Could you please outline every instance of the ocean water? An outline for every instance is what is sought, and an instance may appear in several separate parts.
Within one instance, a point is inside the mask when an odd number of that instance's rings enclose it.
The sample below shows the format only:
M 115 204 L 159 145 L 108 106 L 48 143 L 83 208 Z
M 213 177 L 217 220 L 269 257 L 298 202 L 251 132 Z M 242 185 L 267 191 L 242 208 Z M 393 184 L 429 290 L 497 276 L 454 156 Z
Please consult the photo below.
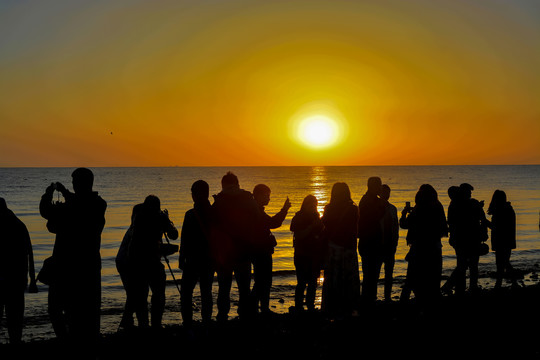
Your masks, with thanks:
M 220 178 L 229 170 L 239 177 L 241 187 L 251 191 L 256 184 L 263 183 L 272 189 L 270 204 L 265 208 L 269 215 L 279 211 L 287 196 L 293 204 L 282 227 L 273 231 L 278 243 L 274 256 L 274 276 L 271 302 L 272 310 L 284 313 L 293 302 L 295 280 L 293 258 L 292 235 L 289 229 L 291 219 L 306 195 L 313 194 L 318 198 L 320 213 L 329 199 L 332 185 L 336 182 L 346 182 L 350 187 L 353 199 L 357 203 L 366 190 L 369 176 L 378 176 L 392 188 L 390 200 L 401 212 L 407 200 L 414 203 L 414 196 L 420 185 L 428 183 L 434 186 L 446 211 L 449 202 L 447 191 L 448 187 L 466 182 L 474 186 L 473 197 L 485 201 L 487 207 L 495 189 L 504 189 L 516 212 L 518 247 L 512 254 L 512 264 L 524 273 L 523 285 L 536 283 L 540 259 L 539 211 L 540 207 L 540 166 L 396 166 L 336 167 L 229 167 L 109 168 L 93 168 L 95 176 L 94 188 L 107 202 L 106 225 L 102 235 L 102 333 L 111 333 L 117 330 L 125 298 L 125 294 L 115 267 L 114 259 L 123 236 L 129 224 L 132 207 L 151 193 L 161 198 L 162 208 L 168 209 L 171 218 L 180 231 L 185 212 L 192 207 L 190 188 L 194 181 L 202 179 L 209 183 L 211 195 L 220 192 Z M 51 254 L 55 236 L 47 231 L 44 220 L 39 214 L 39 201 L 46 187 L 52 182 L 60 181 L 71 189 L 71 168 L 0 168 L 0 196 L 6 199 L 8 206 L 28 226 L 33 246 L 36 270 L 40 269 L 44 259 Z M 47 285 L 38 284 L 39 294 L 26 294 L 25 327 L 22 340 L 46 339 L 54 336 L 47 314 Z M 179 295 L 172 278 L 179 282 L 182 275 L 175 254 L 169 258 L 172 272 L 167 270 L 168 279 L 166 312 L 164 318 L 164 325 L 180 324 Z M 400 239 L 396 256 L 394 296 L 398 296 L 406 271 L 405 255 L 408 249 L 405 243 L 406 230 L 400 230 Z M 494 285 L 490 275 L 495 269 L 494 253 L 481 257 L 481 286 L 488 287 Z M 455 265 L 454 251 L 443 238 L 443 275 L 448 275 Z M 0 343 L 8 342 L 4 318 L 0 330 Z M 235 315 L 236 294 L 233 286 L 231 315 Z M 196 310 L 200 300 L 197 287 L 194 299 Z M 196 311 L 195 318 L 200 314 Z

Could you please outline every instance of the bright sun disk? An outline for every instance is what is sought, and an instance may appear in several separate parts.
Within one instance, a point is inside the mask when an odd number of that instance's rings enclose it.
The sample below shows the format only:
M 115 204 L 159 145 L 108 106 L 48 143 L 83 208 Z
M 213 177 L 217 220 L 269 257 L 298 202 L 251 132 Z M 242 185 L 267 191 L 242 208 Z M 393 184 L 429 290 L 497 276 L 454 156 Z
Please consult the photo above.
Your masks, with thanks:
M 321 115 L 317 115 L 306 118 L 300 122 L 297 131 L 297 136 L 304 144 L 313 148 L 325 148 L 333 145 L 337 142 L 339 135 L 339 129 L 337 123 L 331 118 Z

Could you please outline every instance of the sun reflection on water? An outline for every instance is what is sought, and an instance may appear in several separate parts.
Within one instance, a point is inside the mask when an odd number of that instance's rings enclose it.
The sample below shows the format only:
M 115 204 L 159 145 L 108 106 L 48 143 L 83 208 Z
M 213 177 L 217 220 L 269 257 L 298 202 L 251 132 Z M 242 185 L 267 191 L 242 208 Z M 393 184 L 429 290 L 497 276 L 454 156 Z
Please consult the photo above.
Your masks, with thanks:
M 323 214 L 324 208 L 328 201 L 328 180 L 327 175 L 326 168 L 321 166 L 322 167 L 312 167 L 311 176 L 311 185 L 310 183 L 311 193 L 318 199 L 318 210 L 321 215 Z

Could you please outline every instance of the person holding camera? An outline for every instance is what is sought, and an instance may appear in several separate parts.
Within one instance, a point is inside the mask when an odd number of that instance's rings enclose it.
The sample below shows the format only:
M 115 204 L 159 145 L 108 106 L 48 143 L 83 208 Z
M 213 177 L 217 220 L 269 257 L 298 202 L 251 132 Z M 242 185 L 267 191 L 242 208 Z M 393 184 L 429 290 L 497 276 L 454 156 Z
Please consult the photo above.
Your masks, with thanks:
M 285 219 L 291 204 L 288 198 L 285 201 L 281 210 L 276 214 L 272 216 L 268 215 L 265 211 L 265 206 L 269 205 L 271 190 L 266 184 L 259 184 L 254 187 L 253 194 L 254 199 L 258 206 L 258 220 L 256 224 L 253 259 L 254 285 L 251 294 L 254 304 L 254 309 L 256 312 L 259 305 L 261 314 L 266 315 L 271 314 L 269 306 L 270 293 L 272 282 L 272 254 L 277 243 L 270 229 L 275 229 L 280 227 Z
M 101 236 L 105 223 L 105 212 L 108 204 L 93 189 L 94 176 L 91 170 L 84 168 L 77 168 L 72 174 L 73 194 L 59 182 L 51 184 L 46 190 L 39 205 L 41 216 L 47 220 L 47 227 L 49 231 L 56 234 L 52 257 L 52 277 L 49 284 L 48 311 L 56 335 L 61 338 L 67 337 L 77 345 L 82 345 L 93 350 L 99 340 L 100 332 L 101 278 L 101 261 L 100 250 Z M 63 194 L 64 202 L 53 202 L 53 194 L 55 190 Z
M 162 242 L 162 235 L 168 236 L 172 240 L 178 239 L 178 232 L 169 217 L 167 210 L 161 210 L 159 198 L 153 195 L 148 195 L 142 206 L 138 211 L 133 220 L 133 229 L 132 238 L 128 248 L 127 260 L 129 271 L 129 280 L 128 291 L 129 301 L 135 311 L 138 322 L 139 328 L 147 328 L 149 324 L 148 315 L 148 299 L 149 290 L 152 290 L 151 309 L 151 325 L 153 329 L 160 330 L 165 304 L 165 297 L 166 275 L 164 266 L 160 260 L 163 255 Z

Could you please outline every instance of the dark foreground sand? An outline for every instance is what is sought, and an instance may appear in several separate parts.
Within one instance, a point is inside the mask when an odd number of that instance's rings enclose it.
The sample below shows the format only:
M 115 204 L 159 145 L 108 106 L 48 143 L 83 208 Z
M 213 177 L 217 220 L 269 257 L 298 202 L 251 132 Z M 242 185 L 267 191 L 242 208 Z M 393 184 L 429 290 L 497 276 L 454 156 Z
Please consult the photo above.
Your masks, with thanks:
M 359 358 L 420 357 L 447 358 L 464 357 L 468 359 L 478 357 L 511 357 L 515 359 L 540 358 L 540 285 L 521 288 L 483 291 L 474 295 L 444 297 L 437 311 L 426 313 L 420 310 L 414 302 L 405 305 L 397 303 L 380 303 L 350 319 L 329 321 L 319 313 L 310 315 L 275 314 L 270 317 L 247 321 L 231 320 L 225 325 L 212 324 L 208 329 L 197 323 L 190 333 L 180 325 L 165 328 L 161 333 L 119 333 L 105 336 L 99 349 L 71 349 L 53 339 L 28 343 L 16 348 L 8 345 L 0 345 L 0 358 L 36 359 L 41 358 L 70 358 L 130 359 L 173 357 L 177 359 L 213 358 L 274 359 L 292 358 L 317 359 Z

